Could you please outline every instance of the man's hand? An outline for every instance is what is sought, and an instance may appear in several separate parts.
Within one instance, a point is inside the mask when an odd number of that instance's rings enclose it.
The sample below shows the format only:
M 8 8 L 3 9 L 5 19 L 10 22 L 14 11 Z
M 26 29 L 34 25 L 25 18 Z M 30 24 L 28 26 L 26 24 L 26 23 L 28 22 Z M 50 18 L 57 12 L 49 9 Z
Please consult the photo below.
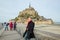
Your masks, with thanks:
M 25 29 L 28 30 L 28 28 Z

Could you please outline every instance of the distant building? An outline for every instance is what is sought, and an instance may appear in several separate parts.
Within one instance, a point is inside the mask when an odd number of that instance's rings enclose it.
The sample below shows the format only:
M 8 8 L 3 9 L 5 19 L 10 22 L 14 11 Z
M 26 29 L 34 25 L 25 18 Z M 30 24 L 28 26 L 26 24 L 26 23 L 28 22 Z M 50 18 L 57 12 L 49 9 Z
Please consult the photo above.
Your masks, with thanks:
M 53 20 L 51 19 L 46 19 L 45 17 L 38 15 L 38 13 L 33 7 L 32 8 L 30 4 L 29 7 L 30 8 L 27 8 L 20 12 L 19 13 L 18 17 L 17 17 L 13 20 L 11 21 L 15 21 L 19 23 L 27 23 L 27 21 L 26 21 L 28 17 L 31 17 L 32 19 L 35 23 L 36 24 L 53 24 Z

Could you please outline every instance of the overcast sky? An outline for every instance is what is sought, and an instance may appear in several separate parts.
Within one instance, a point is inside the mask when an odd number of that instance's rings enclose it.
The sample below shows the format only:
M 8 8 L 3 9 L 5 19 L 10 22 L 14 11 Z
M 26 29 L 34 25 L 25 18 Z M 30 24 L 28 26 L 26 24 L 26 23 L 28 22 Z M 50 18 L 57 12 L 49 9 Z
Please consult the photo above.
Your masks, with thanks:
M 7 20 L 12 19 L 18 16 L 19 12 L 20 11 L 24 10 L 24 9 L 29 7 L 29 2 L 33 8 L 34 7 L 36 11 L 37 11 L 39 15 L 44 16 L 46 18 L 50 18 L 54 20 L 52 21 L 59 22 L 60 22 L 60 0 L 0 0 L 0 22 L 9 21 Z

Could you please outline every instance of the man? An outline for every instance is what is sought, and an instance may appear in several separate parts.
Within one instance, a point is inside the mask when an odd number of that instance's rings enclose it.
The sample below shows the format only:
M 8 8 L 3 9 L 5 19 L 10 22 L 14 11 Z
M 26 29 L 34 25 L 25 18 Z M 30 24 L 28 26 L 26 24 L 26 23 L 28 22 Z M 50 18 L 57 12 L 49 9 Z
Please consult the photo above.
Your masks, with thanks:
M 28 22 L 25 33 L 24 36 L 25 34 L 25 40 L 30 40 L 31 38 L 35 38 L 33 30 L 34 30 L 34 22 L 30 19 L 32 18 L 28 18 Z
M 6 30 L 8 30 L 8 27 L 9 23 L 6 23 L 5 31 Z
M 16 22 L 14 22 L 14 30 L 16 30 Z

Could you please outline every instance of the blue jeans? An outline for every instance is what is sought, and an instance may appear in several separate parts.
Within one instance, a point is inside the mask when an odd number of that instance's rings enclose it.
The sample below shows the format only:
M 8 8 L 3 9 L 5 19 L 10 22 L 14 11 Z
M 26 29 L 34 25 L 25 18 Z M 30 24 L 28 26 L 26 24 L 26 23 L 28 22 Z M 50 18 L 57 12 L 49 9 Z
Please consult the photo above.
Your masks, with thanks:
M 25 36 L 25 40 L 31 40 L 27 38 L 28 34 L 28 32 L 26 32 Z
M 6 25 L 5 30 L 8 30 L 8 26 L 7 27 Z

